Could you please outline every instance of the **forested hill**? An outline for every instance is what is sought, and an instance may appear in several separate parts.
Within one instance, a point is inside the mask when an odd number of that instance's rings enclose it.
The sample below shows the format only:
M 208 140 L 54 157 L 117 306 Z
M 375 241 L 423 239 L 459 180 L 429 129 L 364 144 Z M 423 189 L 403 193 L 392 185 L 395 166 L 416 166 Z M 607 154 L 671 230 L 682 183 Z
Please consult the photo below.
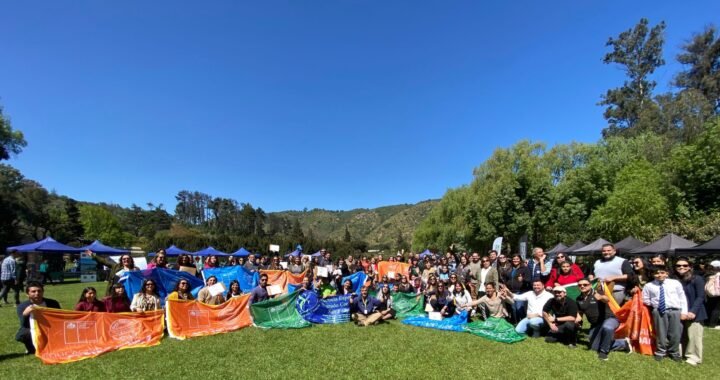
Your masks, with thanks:
M 318 240 L 346 240 L 346 227 L 351 240 L 361 240 L 368 243 L 368 247 L 384 249 L 405 246 L 409 249 L 415 229 L 439 200 L 428 200 L 413 204 L 406 204 L 387 206 L 370 209 L 355 209 L 347 211 L 338 211 L 318 209 L 299 211 L 288 211 L 268 213 L 269 222 L 275 218 L 279 220 L 286 219 L 292 222 L 297 220 L 306 236 L 312 236 Z

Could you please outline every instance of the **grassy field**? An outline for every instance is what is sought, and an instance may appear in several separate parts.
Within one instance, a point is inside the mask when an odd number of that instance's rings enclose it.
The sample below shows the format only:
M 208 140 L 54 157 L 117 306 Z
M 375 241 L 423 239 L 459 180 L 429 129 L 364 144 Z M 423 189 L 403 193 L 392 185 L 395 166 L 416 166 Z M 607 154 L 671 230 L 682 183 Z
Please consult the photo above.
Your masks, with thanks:
M 0 312 L 0 378 L 64 379 L 87 378 L 113 379 L 188 378 L 329 378 L 483 378 L 549 378 L 554 379 L 615 378 L 715 378 L 720 368 L 720 330 L 705 330 L 705 356 L 703 364 L 695 368 L 683 363 L 675 363 L 668 360 L 658 363 L 650 357 L 613 353 L 608 362 L 597 361 L 596 354 L 583 348 L 573 350 L 531 339 L 512 345 L 492 342 L 470 334 L 437 331 L 403 325 L 397 321 L 370 328 L 361 328 L 350 324 L 319 326 L 297 330 L 262 330 L 250 327 L 236 332 L 181 341 L 165 338 L 159 346 L 113 352 L 96 358 L 63 365 L 43 365 L 36 357 L 23 355 L 24 346 L 13 339 L 18 325 L 14 307 L 2 306 Z M 85 284 L 72 283 L 46 287 L 46 297 L 57 299 L 64 308 L 72 308 Z M 104 289 L 104 283 L 93 284 L 98 289 Z

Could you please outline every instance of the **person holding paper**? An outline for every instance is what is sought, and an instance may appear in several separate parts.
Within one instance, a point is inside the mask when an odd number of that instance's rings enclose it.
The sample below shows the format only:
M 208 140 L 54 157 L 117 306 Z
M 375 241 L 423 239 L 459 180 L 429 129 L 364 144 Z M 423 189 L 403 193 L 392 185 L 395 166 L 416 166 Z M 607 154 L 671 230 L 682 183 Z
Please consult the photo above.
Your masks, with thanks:
M 199 291 L 198 296 L 198 301 L 206 304 L 215 305 L 219 305 L 225 302 L 223 294 L 225 290 L 223 284 L 217 282 L 217 278 L 214 276 L 210 276 L 207 280 L 205 287 Z
M 268 275 L 263 272 L 260 276 L 260 282 L 258 286 L 254 288 L 251 292 L 250 300 L 250 304 L 267 300 L 272 297 L 269 294 L 267 289 Z
M 379 303 L 376 298 L 369 296 L 369 291 L 367 286 L 363 286 L 361 289 L 361 294 L 359 298 L 356 294 L 352 294 L 349 301 L 352 320 L 359 326 L 367 326 L 379 323 L 382 319 L 382 315 L 378 310 Z

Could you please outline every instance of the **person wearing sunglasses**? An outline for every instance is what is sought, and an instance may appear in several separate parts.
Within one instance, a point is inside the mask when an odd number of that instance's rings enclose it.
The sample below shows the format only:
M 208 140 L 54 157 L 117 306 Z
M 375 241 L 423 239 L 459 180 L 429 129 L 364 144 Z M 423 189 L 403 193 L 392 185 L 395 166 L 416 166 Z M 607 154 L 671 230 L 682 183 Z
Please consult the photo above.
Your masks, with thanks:
M 684 326 L 681 346 L 687 363 L 695 367 L 702 362 L 703 354 L 703 322 L 708 318 L 704 304 L 705 296 L 705 282 L 704 277 L 694 274 L 693 269 L 687 257 L 679 257 L 675 263 L 675 272 L 676 278 L 681 282 L 687 300 L 688 310 L 684 317 L 681 316 Z
M 107 279 L 108 283 L 106 291 L 106 295 L 112 295 L 112 287 L 119 282 L 120 278 L 127 272 L 140 270 L 135 265 L 132 256 L 128 254 L 123 254 L 120 258 L 120 262 L 116 263 L 112 260 L 105 257 L 99 256 L 94 252 L 88 250 L 84 253 L 98 263 L 110 268 L 109 275 Z
M 615 317 L 608 305 L 609 299 L 602 291 L 602 284 L 598 284 L 598 290 L 593 289 L 589 279 L 583 277 L 577 284 L 581 294 L 575 299 L 578 306 L 578 315 L 576 319 L 576 324 L 581 327 L 583 315 L 591 325 L 588 334 L 589 346 L 587 348 L 598 352 L 598 359 L 604 361 L 608 361 L 608 354 L 612 351 L 621 351 L 632 352 L 632 347 L 628 339 L 614 339 L 614 335 L 615 331 L 619 325 L 619 321 Z
M 176 285 L 174 291 L 169 294 L 166 299 L 169 300 L 184 300 L 188 301 L 195 300 L 191 293 L 190 285 L 189 281 L 185 279 L 181 279 Z
M 158 295 L 156 285 L 154 281 L 150 279 L 145 279 L 142 284 L 141 290 L 136 294 L 133 297 L 130 308 L 134 312 L 142 312 L 162 309 L 161 308 L 160 296 Z
M 653 278 L 650 272 L 650 265 L 648 261 L 644 258 L 639 256 L 635 256 L 631 261 L 631 265 L 633 269 L 633 275 L 629 277 L 628 283 L 628 287 L 630 290 L 630 294 L 635 294 L 640 291 L 641 291 L 645 284 L 653 280 Z
M 549 292 L 555 285 L 564 285 L 576 282 L 580 279 L 585 277 L 585 276 L 581 268 L 570 260 L 568 258 L 565 253 L 559 252 L 555 257 L 548 281 L 546 281 L 546 288 Z M 571 271 L 570 273 L 562 271 L 562 267 L 565 263 L 569 264 Z M 565 277 L 564 280 L 571 278 L 574 280 L 569 282 L 565 281 L 559 281 L 559 277 Z

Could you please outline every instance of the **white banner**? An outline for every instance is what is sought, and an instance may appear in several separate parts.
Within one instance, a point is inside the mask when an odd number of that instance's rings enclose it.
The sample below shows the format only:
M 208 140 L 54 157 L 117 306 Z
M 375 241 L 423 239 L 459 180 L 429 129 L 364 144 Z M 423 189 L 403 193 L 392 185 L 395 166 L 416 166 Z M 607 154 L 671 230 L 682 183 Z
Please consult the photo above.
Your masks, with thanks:
M 492 247 L 492 249 L 496 251 L 499 254 L 497 255 L 501 254 L 502 250 L 502 245 L 503 237 L 497 237 L 494 241 Z

